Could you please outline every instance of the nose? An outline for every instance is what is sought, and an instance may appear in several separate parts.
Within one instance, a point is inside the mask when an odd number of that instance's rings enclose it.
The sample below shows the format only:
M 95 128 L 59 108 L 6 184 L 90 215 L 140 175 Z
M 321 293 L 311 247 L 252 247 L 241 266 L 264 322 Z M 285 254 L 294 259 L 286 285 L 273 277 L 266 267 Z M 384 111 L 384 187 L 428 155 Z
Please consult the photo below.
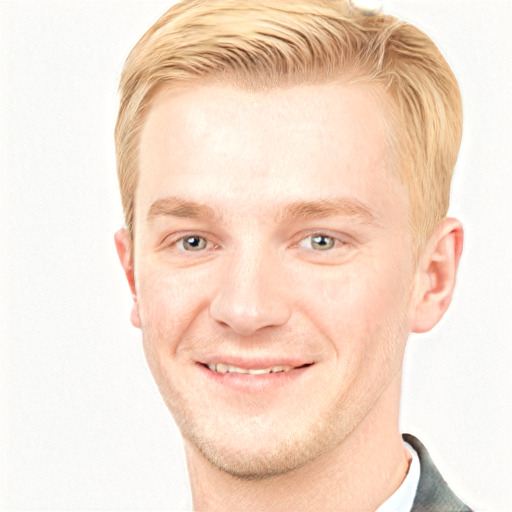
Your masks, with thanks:
M 240 335 L 247 336 L 267 327 L 275 327 L 285 324 L 289 319 L 291 311 L 282 272 L 280 273 L 276 260 L 270 256 L 247 254 L 248 251 L 243 254 L 239 253 L 226 260 L 222 271 L 217 278 L 218 286 L 209 308 L 210 315 L 216 323 L 224 328 L 228 328 Z

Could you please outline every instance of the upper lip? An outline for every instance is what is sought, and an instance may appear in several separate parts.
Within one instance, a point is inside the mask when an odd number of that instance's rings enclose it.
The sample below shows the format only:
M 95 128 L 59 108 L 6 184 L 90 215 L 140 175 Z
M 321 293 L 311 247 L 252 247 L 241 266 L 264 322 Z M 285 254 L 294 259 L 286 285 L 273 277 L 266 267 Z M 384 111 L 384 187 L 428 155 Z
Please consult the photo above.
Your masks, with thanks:
M 215 356 L 200 358 L 197 362 L 206 365 L 215 365 L 220 363 L 244 369 L 262 369 L 280 366 L 290 366 L 296 368 L 307 365 L 314 364 L 313 360 L 307 358 L 287 357 L 278 357 L 274 356 L 270 357 L 245 357 L 229 355 L 217 355 Z

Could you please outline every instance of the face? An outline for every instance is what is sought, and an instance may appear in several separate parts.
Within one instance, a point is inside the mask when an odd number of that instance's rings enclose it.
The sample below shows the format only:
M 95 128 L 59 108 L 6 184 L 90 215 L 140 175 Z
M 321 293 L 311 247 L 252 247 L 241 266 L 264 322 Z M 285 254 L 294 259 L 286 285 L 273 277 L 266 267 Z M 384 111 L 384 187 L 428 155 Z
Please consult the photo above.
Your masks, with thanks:
M 400 372 L 404 347 L 410 328 L 410 291 L 414 273 L 407 227 L 408 198 L 394 171 L 386 142 L 385 105 L 369 86 L 314 85 L 257 94 L 219 86 L 203 86 L 160 94 L 155 100 L 142 130 L 140 144 L 140 174 L 136 196 L 134 256 L 136 303 L 131 321 L 142 329 L 145 355 L 162 395 L 185 439 L 213 464 L 229 473 L 247 477 L 261 477 L 290 471 L 338 445 L 374 413 L 383 394 Z

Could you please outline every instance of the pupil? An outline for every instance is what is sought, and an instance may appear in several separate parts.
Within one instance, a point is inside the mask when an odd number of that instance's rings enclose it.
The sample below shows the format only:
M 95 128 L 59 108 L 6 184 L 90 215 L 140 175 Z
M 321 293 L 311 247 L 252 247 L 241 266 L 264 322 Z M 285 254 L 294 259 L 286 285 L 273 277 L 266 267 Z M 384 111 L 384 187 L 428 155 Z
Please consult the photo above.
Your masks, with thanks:
M 322 249 L 329 249 L 333 247 L 334 243 L 333 239 L 332 238 L 327 236 L 320 235 L 318 236 L 313 237 L 312 242 L 313 242 L 313 246 Z
M 205 240 L 200 237 L 192 236 L 194 237 L 190 237 L 186 238 L 184 242 L 185 246 L 192 250 L 203 249 L 205 245 Z

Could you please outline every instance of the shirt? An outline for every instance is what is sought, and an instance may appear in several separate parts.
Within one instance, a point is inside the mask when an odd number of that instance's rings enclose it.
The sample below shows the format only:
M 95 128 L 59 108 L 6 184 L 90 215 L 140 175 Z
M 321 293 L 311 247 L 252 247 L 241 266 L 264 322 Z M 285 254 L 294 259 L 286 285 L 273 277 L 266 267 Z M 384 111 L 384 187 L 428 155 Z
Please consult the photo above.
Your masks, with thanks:
M 407 475 L 400 486 L 375 512 L 410 512 L 412 508 L 416 493 L 420 477 L 420 464 L 418 456 L 416 452 L 408 443 L 404 442 L 404 444 L 409 451 L 412 458 Z

